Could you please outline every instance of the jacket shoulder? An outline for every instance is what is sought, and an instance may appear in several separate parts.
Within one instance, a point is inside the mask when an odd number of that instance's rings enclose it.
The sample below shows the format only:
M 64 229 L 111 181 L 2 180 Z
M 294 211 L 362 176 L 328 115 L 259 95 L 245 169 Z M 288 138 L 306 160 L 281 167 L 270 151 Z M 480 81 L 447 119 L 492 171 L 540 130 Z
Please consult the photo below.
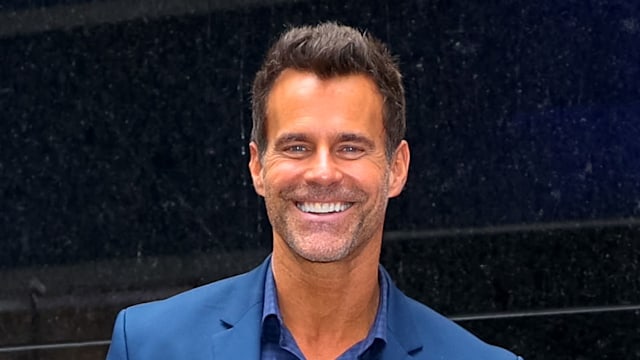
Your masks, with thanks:
M 467 359 L 492 360 L 515 360 L 522 359 L 510 352 L 502 348 L 487 343 L 480 339 L 476 336 L 456 323 L 423 304 L 402 294 L 409 312 L 413 314 L 414 325 L 417 331 L 421 335 L 424 346 L 422 353 L 430 358 L 454 359 L 459 360 Z M 433 356 L 437 354 L 441 357 Z
M 220 312 L 227 312 L 229 307 L 239 306 L 238 299 L 249 299 L 263 300 L 255 297 L 263 290 L 255 283 L 260 280 L 256 273 L 259 268 L 250 272 L 223 279 L 182 292 L 165 299 L 134 305 L 126 309 L 128 316 L 141 316 L 147 318 L 163 318 L 170 315 L 173 319 L 176 315 L 187 316 L 192 312 L 200 315 L 201 310 L 213 315 L 220 315 Z
M 168 354 L 193 354 L 194 358 L 210 352 L 211 337 L 217 333 L 230 328 L 229 324 L 239 320 L 251 310 L 262 304 L 264 278 L 267 267 L 263 265 L 247 273 L 224 279 L 177 294 L 166 299 L 135 305 L 122 310 L 118 315 L 114 328 L 108 359 L 172 358 Z

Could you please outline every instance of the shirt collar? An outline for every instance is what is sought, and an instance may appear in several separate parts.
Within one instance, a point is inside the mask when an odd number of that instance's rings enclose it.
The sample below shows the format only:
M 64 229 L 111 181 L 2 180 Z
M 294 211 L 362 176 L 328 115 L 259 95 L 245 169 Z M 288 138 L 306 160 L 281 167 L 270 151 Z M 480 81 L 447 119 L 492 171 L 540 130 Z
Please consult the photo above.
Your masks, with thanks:
M 276 286 L 271 265 L 269 263 L 269 268 L 267 272 L 264 287 L 264 295 L 262 319 L 263 337 L 268 341 L 278 341 L 280 332 L 280 326 L 282 326 L 282 319 L 278 303 Z M 378 310 L 373 324 L 366 339 L 379 339 L 387 343 L 388 299 L 388 290 L 389 288 L 388 279 L 382 274 L 381 265 L 378 271 L 378 276 L 380 288 L 380 298 Z
M 269 264 L 269 268 L 265 277 L 264 292 L 263 311 L 262 320 L 263 324 L 265 320 L 269 315 L 275 315 L 279 319 L 281 318 L 278 301 L 275 282 L 272 269 L 271 264 Z
M 269 263 L 269 268 L 265 277 L 262 322 L 262 337 L 264 341 L 275 343 L 279 342 L 282 324 L 281 315 L 279 308 L 275 282 L 271 266 Z

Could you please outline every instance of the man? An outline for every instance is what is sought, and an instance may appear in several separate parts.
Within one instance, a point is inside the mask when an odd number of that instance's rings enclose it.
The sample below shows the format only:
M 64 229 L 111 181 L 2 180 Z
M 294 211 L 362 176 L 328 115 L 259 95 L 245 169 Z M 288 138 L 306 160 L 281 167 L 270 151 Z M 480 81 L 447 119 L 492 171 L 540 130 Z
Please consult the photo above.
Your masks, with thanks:
M 399 71 L 385 46 L 370 36 L 348 27 L 327 23 L 312 27 L 293 28 L 282 35 L 269 52 L 253 84 L 253 126 L 249 168 L 256 192 L 263 197 L 273 232 L 273 253 L 259 267 L 248 273 L 207 285 L 161 301 L 127 308 L 118 317 L 107 359 L 458 359 L 518 359 L 508 351 L 486 344 L 458 326 L 425 306 L 405 297 L 393 284 L 387 273 L 379 264 L 384 220 L 388 199 L 400 194 L 406 181 L 410 158 L 409 148 L 405 139 L 405 99 Z

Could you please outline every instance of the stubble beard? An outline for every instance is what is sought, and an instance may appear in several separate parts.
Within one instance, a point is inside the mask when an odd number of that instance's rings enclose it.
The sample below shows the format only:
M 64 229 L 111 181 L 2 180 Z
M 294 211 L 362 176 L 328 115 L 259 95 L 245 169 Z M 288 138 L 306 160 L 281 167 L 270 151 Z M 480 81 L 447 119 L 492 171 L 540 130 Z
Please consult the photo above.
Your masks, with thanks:
M 267 195 L 272 195 L 265 198 L 265 203 L 274 234 L 282 238 L 289 249 L 298 256 L 310 262 L 323 263 L 336 262 L 353 256 L 369 242 L 373 240 L 377 232 L 381 231 L 383 225 L 388 199 L 388 173 L 385 173 L 376 201 L 371 208 L 361 208 L 369 199 L 366 193 L 359 189 L 319 189 L 312 186 L 303 186 L 286 188 L 279 192 L 274 193 L 267 190 Z M 345 192 L 353 199 L 357 199 L 353 208 L 348 210 L 358 212 L 347 219 L 346 226 L 338 226 L 326 223 L 312 224 L 290 215 L 292 211 L 299 211 L 289 199 L 296 198 L 296 194 L 304 193 L 313 196 L 318 193 Z

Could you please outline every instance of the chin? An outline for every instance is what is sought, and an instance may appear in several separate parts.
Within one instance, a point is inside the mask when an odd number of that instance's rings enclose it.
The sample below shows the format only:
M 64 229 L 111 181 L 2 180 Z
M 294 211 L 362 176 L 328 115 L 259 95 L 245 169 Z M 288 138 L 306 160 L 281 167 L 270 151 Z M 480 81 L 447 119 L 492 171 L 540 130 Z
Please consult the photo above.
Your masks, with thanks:
M 330 248 L 324 247 L 320 248 L 314 247 L 310 248 L 307 246 L 299 246 L 296 244 L 289 244 L 290 249 L 300 257 L 310 262 L 321 263 L 328 263 L 340 261 L 346 259 L 352 253 L 352 249 L 346 245 L 338 248 Z

